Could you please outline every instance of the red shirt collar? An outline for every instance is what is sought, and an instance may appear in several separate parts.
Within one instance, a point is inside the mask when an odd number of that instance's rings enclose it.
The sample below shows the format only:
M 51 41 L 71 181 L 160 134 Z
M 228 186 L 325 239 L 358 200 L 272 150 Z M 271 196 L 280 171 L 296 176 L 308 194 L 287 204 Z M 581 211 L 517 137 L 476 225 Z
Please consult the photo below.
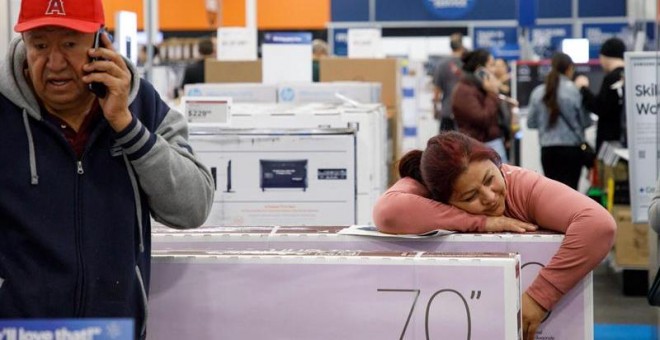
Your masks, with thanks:
M 52 114 L 42 107 L 42 113 L 45 113 L 44 117 L 59 130 L 60 130 L 73 149 L 79 159 L 82 155 L 86 145 L 93 130 L 102 115 L 98 101 L 99 100 L 95 100 L 90 110 L 86 115 L 77 133 L 67 122 Z

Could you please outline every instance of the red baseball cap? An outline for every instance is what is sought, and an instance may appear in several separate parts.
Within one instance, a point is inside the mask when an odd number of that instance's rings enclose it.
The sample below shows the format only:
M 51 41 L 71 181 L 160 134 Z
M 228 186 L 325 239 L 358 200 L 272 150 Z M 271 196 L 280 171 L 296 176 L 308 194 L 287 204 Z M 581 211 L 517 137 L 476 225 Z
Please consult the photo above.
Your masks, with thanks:
M 100 29 L 105 24 L 102 0 L 22 0 L 20 12 L 17 24 L 14 26 L 14 30 L 19 33 L 43 26 L 59 26 L 86 33 L 92 33 Z

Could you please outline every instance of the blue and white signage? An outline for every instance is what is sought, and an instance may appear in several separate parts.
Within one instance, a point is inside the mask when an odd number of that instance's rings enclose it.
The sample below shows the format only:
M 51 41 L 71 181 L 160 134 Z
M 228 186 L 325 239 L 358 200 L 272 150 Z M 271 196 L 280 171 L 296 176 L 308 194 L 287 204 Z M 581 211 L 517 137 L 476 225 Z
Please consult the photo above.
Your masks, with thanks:
M 465 17 L 469 13 L 470 13 L 476 4 L 476 0 L 422 0 L 430 12 L 435 16 L 439 18 L 446 19 L 457 19 Z
M 348 55 L 348 29 L 344 28 L 334 29 L 332 35 L 333 33 L 333 54 L 336 56 L 344 56 L 344 57 Z
M 264 38 L 263 44 L 311 44 L 312 40 L 312 34 L 305 32 L 277 32 L 273 33 L 265 33 Z
M 561 44 L 563 39 L 572 38 L 573 34 L 573 30 L 571 25 L 538 25 L 531 28 L 531 44 L 534 51 L 541 59 L 550 59 L 554 53 L 561 51 Z
M 620 37 L 624 42 L 627 40 L 625 36 L 630 36 L 631 33 L 626 23 L 605 23 L 603 24 L 584 24 L 582 29 L 583 37 L 588 39 L 590 44 L 590 49 L 589 53 L 591 59 L 597 59 L 599 54 L 600 48 L 603 42 L 612 37 Z
M 625 54 L 625 91 L 626 119 L 629 157 L 628 161 L 629 169 L 629 181 L 632 219 L 634 223 L 646 223 L 648 219 L 648 212 L 655 190 L 656 181 L 658 174 L 658 112 L 660 108 L 657 98 L 660 89 L 658 86 L 657 71 L 660 64 L 660 58 L 654 50 L 647 52 L 629 52 Z
M 307 32 L 276 32 L 274 33 L 266 33 L 262 47 L 262 71 L 263 83 L 268 84 L 275 84 L 283 82 L 312 82 L 312 34 Z
M 0 340 L 7 340 L 41 339 L 46 340 L 67 340 L 71 339 L 82 340 L 134 340 L 134 325 L 133 320 L 128 319 L 33 319 L 31 320 L 0 320 Z
M 508 60 L 518 59 L 520 56 L 520 49 L 517 40 L 517 27 L 478 27 L 474 29 L 474 36 L 473 38 L 475 49 L 483 48 L 489 50 L 495 58 L 501 58 Z

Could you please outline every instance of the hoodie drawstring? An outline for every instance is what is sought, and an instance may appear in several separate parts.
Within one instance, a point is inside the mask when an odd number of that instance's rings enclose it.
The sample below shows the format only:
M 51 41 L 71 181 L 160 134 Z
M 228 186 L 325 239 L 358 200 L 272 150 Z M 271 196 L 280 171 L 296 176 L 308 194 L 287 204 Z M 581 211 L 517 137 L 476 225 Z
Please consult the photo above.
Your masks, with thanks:
M 23 116 L 23 121 L 25 130 L 28 140 L 30 171 L 31 179 L 30 183 L 33 185 L 38 185 L 38 175 L 36 165 L 36 159 L 34 147 L 34 143 L 32 133 L 29 124 L 27 112 L 24 108 L 22 112 Z

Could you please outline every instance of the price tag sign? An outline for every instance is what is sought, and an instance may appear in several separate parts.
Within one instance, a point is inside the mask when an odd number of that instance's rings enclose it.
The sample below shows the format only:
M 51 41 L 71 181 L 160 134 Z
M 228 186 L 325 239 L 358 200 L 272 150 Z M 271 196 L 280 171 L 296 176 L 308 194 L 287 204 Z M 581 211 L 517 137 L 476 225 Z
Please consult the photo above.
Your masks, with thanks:
M 227 61 L 257 60 L 257 33 L 255 29 L 236 27 L 227 27 L 223 28 L 219 28 L 217 32 L 217 39 L 218 43 L 217 54 L 217 59 Z
M 189 124 L 197 126 L 218 126 L 222 127 L 229 126 L 230 122 L 230 114 L 231 98 L 221 97 L 192 97 L 184 96 L 182 99 L 184 115 L 185 115 Z
M 381 29 L 365 29 L 362 28 L 358 29 L 348 29 L 348 58 L 381 58 L 383 57 L 381 33 Z

